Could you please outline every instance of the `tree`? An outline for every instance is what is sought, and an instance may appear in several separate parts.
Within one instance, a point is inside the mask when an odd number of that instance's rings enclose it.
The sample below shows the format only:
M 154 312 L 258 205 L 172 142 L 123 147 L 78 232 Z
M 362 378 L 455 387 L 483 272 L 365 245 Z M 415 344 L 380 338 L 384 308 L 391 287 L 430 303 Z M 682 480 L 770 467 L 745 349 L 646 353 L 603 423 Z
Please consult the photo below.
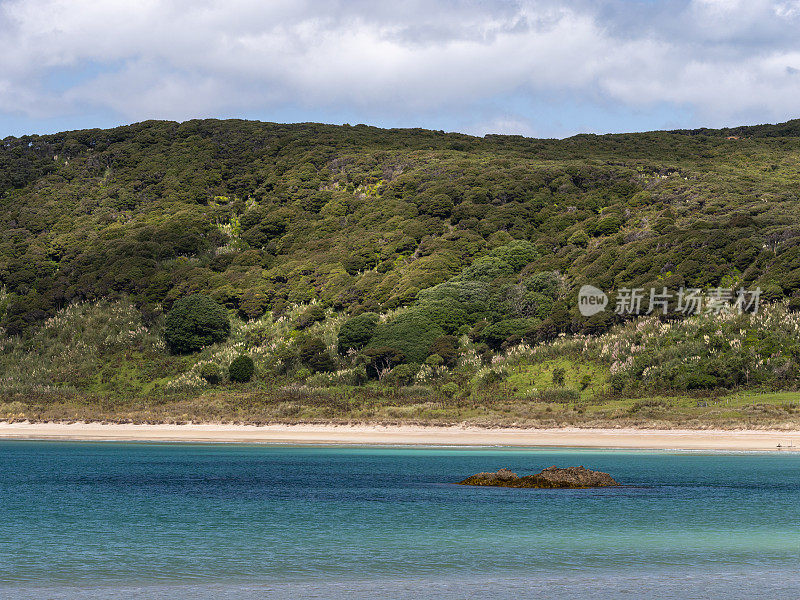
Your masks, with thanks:
M 229 377 L 232 382 L 242 383 L 250 381 L 254 373 L 255 369 L 254 363 L 251 357 L 247 355 L 241 355 L 232 361 L 229 367 Z
M 442 218 L 448 217 L 453 210 L 454 204 L 450 197 L 445 194 L 438 194 L 432 197 L 426 195 L 419 198 L 419 209 L 421 213 L 428 214 L 435 217 Z
M 334 370 L 335 365 L 331 357 L 325 344 L 321 338 L 316 336 L 307 336 L 300 340 L 298 347 L 298 353 L 301 361 L 315 372 L 328 372 Z
M 223 341 L 227 338 L 230 332 L 230 323 L 228 315 L 225 309 L 209 297 L 202 294 L 192 294 L 176 301 L 165 319 L 165 341 L 172 354 L 185 354 L 195 352 L 206 346 Z
M 296 325 L 298 329 L 305 329 L 316 323 L 325 320 L 325 312 L 321 305 L 313 305 L 299 315 L 296 320 Z
M 411 363 L 406 363 L 398 365 L 391 369 L 383 380 L 397 387 L 403 386 L 407 386 L 412 384 L 416 375 L 419 370 L 419 365 Z
M 449 368 L 454 367 L 457 361 L 459 353 L 458 344 L 458 340 L 455 336 L 445 335 L 437 338 L 432 344 L 429 350 L 431 354 L 440 356 L 444 364 Z
M 364 351 L 364 355 L 369 373 L 380 380 L 395 366 L 405 362 L 405 357 L 403 353 L 393 348 L 387 347 L 376 347 L 374 348 L 369 348 Z
M 459 303 L 448 300 L 436 300 L 417 303 L 418 308 L 424 315 L 443 329 L 446 333 L 451 334 L 457 332 L 460 327 L 470 322 L 468 314 Z
M 500 348 L 503 343 L 510 337 L 515 336 L 520 339 L 534 326 L 535 322 L 530 319 L 508 319 L 489 325 L 480 333 L 480 339 L 486 343 L 495 350 Z
M 589 236 L 583 229 L 579 229 L 572 234 L 568 239 L 568 243 L 580 247 L 586 247 L 589 242 Z
M 496 257 L 501 259 L 511 266 L 516 273 L 528 264 L 534 261 L 539 256 L 534 246 L 531 242 L 524 240 L 517 240 L 494 249 L 490 254 L 491 257 Z
M 553 300 L 557 299 L 559 295 L 560 281 L 557 275 L 552 272 L 539 272 L 525 279 L 523 283 L 528 290 L 542 294 Z
M 340 353 L 345 354 L 350 350 L 360 350 L 369 342 L 372 337 L 380 317 L 374 313 L 364 313 L 348 319 L 340 328 L 338 336 L 338 349 Z
M 369 345 L 376 348 L 385 347 L 393 348 L 403 354 L 409 362 L 421 364 L 429 354 L 431 344 L 440 336 L 444 334 L 443 330 L 418 309 L 411 309 L 400 314 L 392 320 L 378 325 Z

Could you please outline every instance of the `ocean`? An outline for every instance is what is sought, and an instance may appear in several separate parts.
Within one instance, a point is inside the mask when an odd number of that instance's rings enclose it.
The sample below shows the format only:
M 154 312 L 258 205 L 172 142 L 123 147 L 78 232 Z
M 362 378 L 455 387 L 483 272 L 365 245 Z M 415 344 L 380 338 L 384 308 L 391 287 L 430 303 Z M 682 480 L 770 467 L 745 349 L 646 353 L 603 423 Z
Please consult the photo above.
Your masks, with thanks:
M 265 598 L 399 599 L 536 598 L 725 598 L 800 598 L 800 454 L 483 448 L 295 446 L 221 444 L 4 441 L 0 443 L 0 597 L 7 599 L 137 598 L 236 599 Z M 623 487 L 591 490 L 542 490 L 461 487 L 452 484 L 473 473 L 505 467 L 524 475 L 552 465 L 585 467 L 609 472 Z

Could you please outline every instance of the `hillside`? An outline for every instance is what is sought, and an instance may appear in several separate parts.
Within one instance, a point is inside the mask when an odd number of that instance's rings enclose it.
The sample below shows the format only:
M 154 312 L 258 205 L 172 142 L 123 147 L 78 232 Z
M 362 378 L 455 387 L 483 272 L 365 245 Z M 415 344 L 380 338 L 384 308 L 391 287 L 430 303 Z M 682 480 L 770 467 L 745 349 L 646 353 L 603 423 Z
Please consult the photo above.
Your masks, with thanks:
M 668 285 L 715 286 L 726 276 L 788 295 L 800 286 L 800 231 L 797 227 L 800 144 L 797 125 L 752 128 L 753 137 L 730 141 L 715 132 L 659 133 L 576 137 L 560 141 L 489 135 L 486 139 L 422 130 L 382 130 L 365 126 L 279 125 L 240 121 L 192 121 L 184 123 L 150 122 L 109 130 L 93 130 L 3 140 L 0 155 L 0 279 L 7 293 L 1 324 L 13 335 L 75 300 L 94 300 L 116 294 L 130 294 L 140 306 L 165 305 L 192 291 L 203 291 L 250 319 L 277 305 L 318 300 L 339 310 L 391 308 L 409 303 L 419 290 L 448 279 L 490 249 L 517 238 L 533 241 L 540 253 L 536 270 L 559 270 L 572 286 L 584 280 L 604 289 L 666 281 Z
M 798 375 L 792 298 L 800 287 L 800 120 L 778 125 L 536 140 L 515 136 L 476 137 L 425 130 L 384 130 L 366 126 L 284 125 L 243 121 L 196 120 L 183 123 L 147 122 L 119 128 L 4 139 L 0 149 L 0 392 L 24 403 L 52 394 L 83 398 L 190 398 L 231 385 L 224 376 L 230 360 L 243 352 L 256 358 L 256 378 L 239 390 L 277 396 L 335 389 L 342 399 L 356 393 L 381 401 L 398 392 L 443 398 L 482 398 L 501 385 L 516 387 L 513 397 L 575 404 L 595 398 L 648 395 L 696 390 L 795 389 Z M 619 288 L 761 288 L 770 317 L 740 316 L 744 347 L 733 366 L 713 363 L 714 348 L 692 350 L 703 364 L 687 379 L 684 367 L 654 349 L 647 360 L 612 361 L 600 354 L 558 356 L 559 336 L 606 335 L 596 340 L 612 340 L 629 326 L 610 309 L 587 319 L 577 311 L 576 293 L 584 283 L 612 293 Z M 164 316 L 176 301 L 200 292 L 226 308 L 233 323 L 229 340 L 186 355 L 171 354 L 164 344 Z M 487 372 L 517 348 L 540 348 L 523 361 L 533 378 L 522 386 L 510 371 Z M 376 315 L 368 336 L 352 346 L 342 345 L 341 325 L 364 313 Z M 673 349 L 690 347 L 715 327 L 697 316 L 691 339 L 667 342 Z M 219 366 L 222 379 L 210 381 L 200 373 L 204 362 Z

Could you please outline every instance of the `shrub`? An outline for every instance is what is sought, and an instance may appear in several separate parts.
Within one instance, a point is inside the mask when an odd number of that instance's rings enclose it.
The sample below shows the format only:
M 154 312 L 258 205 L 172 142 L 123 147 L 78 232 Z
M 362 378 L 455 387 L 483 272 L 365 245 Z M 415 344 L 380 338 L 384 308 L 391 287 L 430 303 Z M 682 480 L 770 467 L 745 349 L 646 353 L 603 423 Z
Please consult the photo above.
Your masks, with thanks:
M 783 288 L 779 285 L 771 282 L 760 286 L 762 290 L 760 300 L 765 303 L 779 301 L 783 296 Z
M 351 350 L 360 350 L 369 342 L 373 335 L 379 319 L 378 315 L 374 313 L 364 313 L 348 319 L 340 328 L 338 336 L 338 349 L 340 353 L 344 354 Z
M 391 369 L 384 381 L 397 386 L 407 386 L 413 383 L 414 378 L 419 370 L 419 365 L 412 363 L 408 363 L 406 364 L 401 364 Z
M 557 299 L 559 294 L 560 282 L 559 278 L 554 272 L 539 272 L 525 279 L 524 284 L 528 290 L 542 294 L 553 300 Z
M 239 312 L 242 317 L 249 320 L 258 318 L 266 312 L 274 295 L 274 291 L 263 289 L 257 289 L 253 290 L 246 290 L 242 295 L 239 306 Z
M 611 389 L 615 394 L 619 394 L 625 389 L 627 382 L 627 377 L 622 374 L 616 374 L 611 376 L 610 381 Z
M 420 312 L 443 329 L 446 333 L 451 334 L 456 332 L 462 326 L 470 322 L 467 313 L 459 303 L 445 300 L 437 300 L 419 303 L 418 308 Z
M 305 329 L 316 323 L 325 320 L 325 313 L 323 308 L 317 304 L 308 308 L 297 317 L 296 323 L 297 329 Z
M 334 363 L 325 344 L 321 338 L 314 336 L 310 336 L 301 339 L 298 345 L 298 352 L 300 360 L 315 372 L 328 372 L 334 370 Z
M 448 382 L 441 387 L 441 391 L 444 396 L 451 398 L 455 396 L 459 391 L 459 386 L 454 382 Z
M 446 194 L 439 194 L 432 197 L 425 197 L 420 203 L 419 209 L 421 213 L 440 218 L 445 218 L 449 216 L 454 206 L 453 202 Z
M 581 378 L 580 387 L 581 391 L 583 391 L 587 389 L 591 384 L 592 380 L 591 375 L 587 374 Z
M 588 245 L 589 239 L 588 235 L 585 231 L 581 229 L 573 233 L 568 239 L 568 243 L 580 247 L 585 247 Z
M 508 263 L 515 272 L 519 271 L 524 267 L 538 258 L 538 254 L 534 246 L 531 242 L 524 240 L 518 240 L 494 249 L 490 254 L 490 256 L 499 258 Z
M 565 382 L 565 371 L 562 367 L 558 367 L 553 369 L 552 376 L 552 381 L 553 385 L 559 387 L 563 387 Z
M 378 347 L 374 348 L 369 348 L 364 351 L 364 357 L 369 373 L 380 379 L 391 369 L 395 366 L 405 361 L 405 356 L 402 352 L 390 347 Z
M 454 367 L 457 362 L 459 354 L 458 343 L 458 339 L 454 336 L 447 335 L 436 338 L 428 350 L 432 355 L 436 355 L 440 356 L 444 364 L 449 368 Z
M 425 364 L 431 367 L 441 367 L 444 363 L 444 359 L 438 354 L 432 354 L 426 358 Z
M 498 384 L 502 382 L 506 378 L 506 373 L 502 371 L 494 370 L 494 369 L 488 371 L 481 376 L 478 382 L 479 386 L 483 388 L 488 388 Z
M 444 333 L 442 329 L 418 310 L 414 309 L 402 313 L 389 322 L 379 324 L 368 346 L 378 348 L 386 346 L 402 353 L 409 362 L 423 363 L 430 352 L 430 348 L 434 341 Z
M 624 222 L 621 217 L 617 215 L 610 215 L 600 219 L 595 228 L 594 232 L 596 236 L 611 235 L 618 232 Z
M 221 375 L 220 370 L 218 366 L 212 363 L 206 363 L 201 366 L 200 372 L 200 376 L 207 382 L 212 385 L 216 384 L 220 381 Z
M 254 373 L 255 369 L 254 363 L 251 357 L 247 355 L 241 355 L 232 361 L 229 367 L 229 377 L 232 382 L 242 383 L 250 381 Z
M 506 261 L 501 258 L 494 256 L 485 256 L 477 260 L 471 265 L 462 271 L 461 275 L 457 278 L 464 281 L 473 280 L 488 282 L 501 277 L 513 274 L 514 270 L 512 266 Z
M 486 327 L 480 334 L 481 340 L 488 344 L 492 349 L 499 349 L 504 341 L 512 336 L 522 337 L 533 327 L 534 323 L 531 319 L 510 319 L 495 323 Z
M 165 341 L 172 354 L 184 354 L 194 352 L 213 343 L 224 341 L 230 333 L 230 323 L 228 315 L 225 309 L 209 297 L 202 294 L 193 294 L 176 301 L 165 319 Z

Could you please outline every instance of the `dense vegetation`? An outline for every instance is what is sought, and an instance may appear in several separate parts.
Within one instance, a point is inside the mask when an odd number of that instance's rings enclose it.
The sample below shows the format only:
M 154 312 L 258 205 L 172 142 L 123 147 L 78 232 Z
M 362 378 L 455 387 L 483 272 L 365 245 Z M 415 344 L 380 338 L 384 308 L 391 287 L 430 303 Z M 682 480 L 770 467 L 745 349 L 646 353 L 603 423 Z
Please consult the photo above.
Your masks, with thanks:
M 795 388 L 800 377 L 793 310 L 800 285 L 800 120 L 782 125 L 536 140 L 513 136 L 476 137 L 432 131 L 206 120 L 182 123 L 147 122 L 120 128 L 4 139 L 0 150 L 0 394 L 66 393 L 159 399 L 172 394 L 196 394 L 233 384 L 236 357 L 253 358 L 254 370 L 238 385 L 275 394 L 330 390 L 348 397 L 359 389 L 461 402 L 505 390 L 504 397 L 571 404 L 592 398 L 743 388 Z M 771 307 L 763 314 L 700 317 L 683 321 L 650 318 L 627 324 L 610 310 L 586 319 L 577 312 L 576 290 L 586 282 L 608 291 L 623 287 L 761 288 Z
M 195 352 L 211 344 L 224 341 L 228 337 L 230 330 L 230 323 L 228 315 L 224 308 L 207 296 L 200 294 L 193 294 L 178 299 L 173 305 L 165 320 L 164 338 L 168 348 L 174 353 L 178 354 Z

